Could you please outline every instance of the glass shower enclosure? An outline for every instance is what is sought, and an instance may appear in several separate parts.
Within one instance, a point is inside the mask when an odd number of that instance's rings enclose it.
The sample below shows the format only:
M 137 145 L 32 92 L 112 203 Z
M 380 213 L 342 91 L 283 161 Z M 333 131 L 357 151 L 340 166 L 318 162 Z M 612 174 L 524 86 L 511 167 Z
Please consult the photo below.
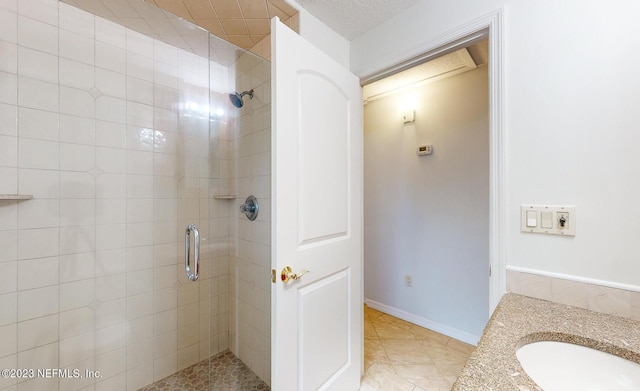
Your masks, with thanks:
M 185 389 L 215 389 L 221 367 L 210 359 L 221 356 L 236 366 L 227 386 L 252 372 L 258 384 L 270 384 L 270 212 L 270 62 L 216 38 L 203 30 L 142 0 L 11 0 L 0 3 L 0 215 L 0 367 L 14 370 L 0 379 L 0 390 L 140 390 L 184 370 L 199 376 Z M 249 221 L 238 209 L 251 193 L 259 199 L 262 208 L 256 221 Z M 253 89 L 255 95 L 239 108 L 233 105 L 228 95 Z M 196 279 L 195 248 L 199 248 Z M 190 276 L 184 260 L 188 257 Z

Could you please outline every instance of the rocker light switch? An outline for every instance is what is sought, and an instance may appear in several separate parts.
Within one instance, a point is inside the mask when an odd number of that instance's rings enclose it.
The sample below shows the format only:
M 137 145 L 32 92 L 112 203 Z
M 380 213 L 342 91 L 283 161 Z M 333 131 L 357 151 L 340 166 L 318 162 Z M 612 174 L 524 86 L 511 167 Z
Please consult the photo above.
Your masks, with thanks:
M 535 211 L 527 211 L 526 214 L 526 226 L 529 227 L 536 227 L 537 225 L 537 212 Z
M 541 211 L 541 228 L 545 228 L 549 229 L 553 228 L 553 212 L 551 211 Z

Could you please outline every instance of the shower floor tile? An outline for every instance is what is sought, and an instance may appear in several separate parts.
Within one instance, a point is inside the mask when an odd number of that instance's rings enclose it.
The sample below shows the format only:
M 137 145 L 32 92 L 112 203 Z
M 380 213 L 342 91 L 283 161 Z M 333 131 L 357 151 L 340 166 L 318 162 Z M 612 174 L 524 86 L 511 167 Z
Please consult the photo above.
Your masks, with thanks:
M 204 360 L 192 366 L 139 390 L 140 391 L 269 391 L 270 387 L 265 383 L 256 375 L 239 359 L 230 351 L 227 350 L 207 360 Z

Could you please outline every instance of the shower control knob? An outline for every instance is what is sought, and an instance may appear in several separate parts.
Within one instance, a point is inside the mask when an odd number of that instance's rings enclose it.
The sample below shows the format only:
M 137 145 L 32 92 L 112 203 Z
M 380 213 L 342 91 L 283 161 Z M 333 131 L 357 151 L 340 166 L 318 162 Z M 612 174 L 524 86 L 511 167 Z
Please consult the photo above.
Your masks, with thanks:
M 258 215 L 259 209 L 259 205 L 257 200 L 255 196 L 251 195 L 246 199 L 244 204 L 240 206 L 240 211 L 246 215 L 248 219 L 252 221 L 256 219 Z

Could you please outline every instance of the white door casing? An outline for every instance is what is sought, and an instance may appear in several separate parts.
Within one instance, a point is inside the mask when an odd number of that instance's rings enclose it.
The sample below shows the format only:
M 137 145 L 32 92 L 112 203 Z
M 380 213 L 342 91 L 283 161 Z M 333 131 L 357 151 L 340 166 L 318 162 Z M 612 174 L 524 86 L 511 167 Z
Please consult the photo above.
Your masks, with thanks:
M 272 286 L 272 362 L 271 387 L 277 391 L 332 389 L 350 391 L 359 389 L 363 355 L 362 270 L 363 266 L 362 199 L 363 162 L 362 147 L 362 91 L 357 77 L 274 18 L 271 23 L 272 63 L 272 267 L 276 273 L 276 279 Z M 294 273 L 310 272 L 285 284 L 279 277 L 284 266 L 291 266 Z

